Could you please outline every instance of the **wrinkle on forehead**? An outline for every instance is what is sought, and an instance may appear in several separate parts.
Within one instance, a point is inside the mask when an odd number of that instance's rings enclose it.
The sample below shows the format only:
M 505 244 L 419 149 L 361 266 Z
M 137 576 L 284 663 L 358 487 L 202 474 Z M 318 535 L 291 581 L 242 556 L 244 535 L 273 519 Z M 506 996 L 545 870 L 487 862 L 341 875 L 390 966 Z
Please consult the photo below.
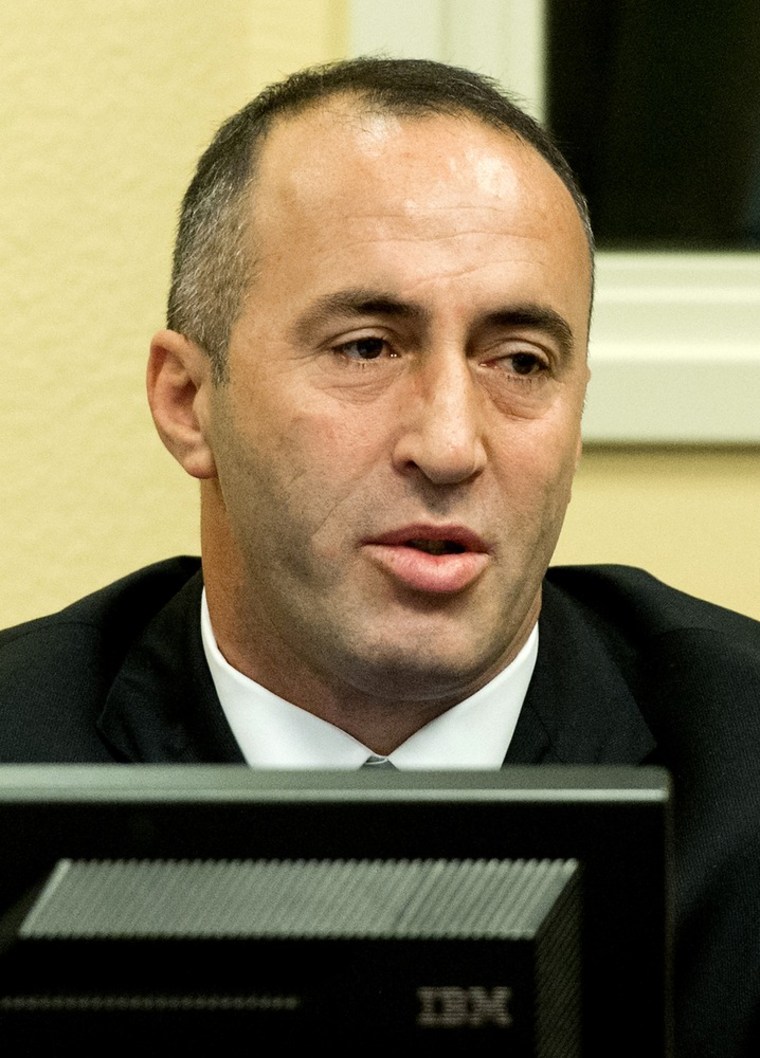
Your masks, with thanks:
M 265 144 L 254 189 L 254 221 L 249 232 L 258 274 L 266 262 L 274 263 L 306 243 L 329 259 L 386 240 L 388 248 L 407 242 L 422 252 L 449 244 L 451 255 L 464 254 L 482 238 L 504 240 L 502 251 L 494 243 L 488 257 L 523 255 L 517 247 L 537 241 L 542 248 L 530 250 L 536 260 L 569 254 L 585 262 L 590 278 L 591 266 L 585 230 L 569 191 L 548 163 L 533 148 L 508 131 L 497 130 L 474 118 L 434 114 L 408 117 L 366 112 L 342 99 L 329 108 L 314 109 L 276 124 Z

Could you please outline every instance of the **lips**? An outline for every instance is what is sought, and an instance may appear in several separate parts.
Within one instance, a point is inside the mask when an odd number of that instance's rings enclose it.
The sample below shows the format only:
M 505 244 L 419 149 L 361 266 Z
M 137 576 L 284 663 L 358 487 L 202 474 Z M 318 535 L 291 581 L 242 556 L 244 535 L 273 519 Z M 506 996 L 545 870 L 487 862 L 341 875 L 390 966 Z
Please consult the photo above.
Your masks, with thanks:
M 419 539 L 408 541 L 408 546 L 436 555 L 457 553 L 461 553 L 467 549 L 460 544 L 451 540 L 435 540 Z
M 489 549 L 478 535 L 463 526 L 412 525 L 397 529 L 367 541 L 363 545 L 371 560 L 396 582 L 416 592 L 441 594 L 461 592 L 475 582 L 484 571 L 490 560 Z

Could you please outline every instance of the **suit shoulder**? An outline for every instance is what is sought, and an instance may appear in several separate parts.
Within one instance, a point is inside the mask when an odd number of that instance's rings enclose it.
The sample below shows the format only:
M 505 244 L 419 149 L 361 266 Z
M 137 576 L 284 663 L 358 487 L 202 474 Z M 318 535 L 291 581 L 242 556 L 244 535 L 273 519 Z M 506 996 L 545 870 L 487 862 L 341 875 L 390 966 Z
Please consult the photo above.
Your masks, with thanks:
M 3 755 L 35 756 L 27 747 L 39 740 L 49 742 L 58 734 L 65 743 L 65 726 L 82 722 L 88 726 L 101 709 L 112 680 L 131 644 L 155 615 L 199 572 L 200 560 L 192 557 L 178 557 L 141 569 L 81 599 L 61 611 L 0 631 L 0 716 L 3 732 Z
M 546 581 L 549 592 L 557 591 L 603 622 L 638 630 L 649 635 L 691 630 L 738 637 L 753 643 L 760 649 L 760 622 L 748 616 L 694 596 L 668 585 L 643 569 L 622 565 L 600 564 L 581 566 L 554 566 L 548 572 Z
M 140 569 L 76 601 L 58 612 L 28 621 L 0 631 L 0 659 L 11 656 L 17 651 L 23 654 L 40 644 L 48 649 L 58 641 L 64 643 L 82 638 L 108 639 L 109 632 L 116 632 L 123 638 L 128 637 L 132 629 L 137 631 L 200 570 L 200 559 L 189 556 L 179 556 Z

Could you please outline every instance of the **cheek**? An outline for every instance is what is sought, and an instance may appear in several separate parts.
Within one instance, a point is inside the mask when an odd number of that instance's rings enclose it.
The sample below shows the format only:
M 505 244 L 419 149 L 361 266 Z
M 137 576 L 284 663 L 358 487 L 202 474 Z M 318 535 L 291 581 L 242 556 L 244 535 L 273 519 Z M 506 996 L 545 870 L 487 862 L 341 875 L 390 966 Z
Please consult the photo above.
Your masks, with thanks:
M 515 519 L 520 513 L 527 535 L 540 532 L 542 527 L 550 534 L 562 519 L 570 499 L 576 464 L 578 431 L 566 429 L 559 433 L 542 429 L 540 424 L 535 424 L 535 429 L 523 431 L 520 436 L 511 438 L 511 442 L 502 446 L 499 477 L 501 494 L 506 507 L 506 520 Z
M 556 497 L 557 507 L 564 511 L 571 498 L 573 483 L 577 466 L 580 448 L 580 435 L 578 431 L 573 431 L 570 438 L 566 440 L 561 449 L 561 453 L 554 463 L 553 470 L 548 482 L 549 489 Z
M 257 521 L 258 533 L 265 528 L 270 547 L 278 549 L 317 547 L 325 554 L 339 547 L 347 526 L 355 526 L 376 496 L 377 471 L 382 465 L 374 431 L 365 417 L 363 423 L 350 415 L 336 416 L 317 410 L 300 410 L 278 419 L 269 429 L 246 430 L 244 437 L 238 434 L 220 470 L 227 472 L 235 520 L 246 530 L 245 522 Z
M 351 482 L 364 479 L 388 452 L 387 435 L 372 408 L 343 407 L 340 403 L 337 407 L 324 409 L 317 406 L 295 412 L 280 429 L 278 450 L 294 470 L 294 478 L 301 473 L 308 474 L 311 485 L 315 490 L 324 487 L 331 491 L 342 483 L 348 486 Z

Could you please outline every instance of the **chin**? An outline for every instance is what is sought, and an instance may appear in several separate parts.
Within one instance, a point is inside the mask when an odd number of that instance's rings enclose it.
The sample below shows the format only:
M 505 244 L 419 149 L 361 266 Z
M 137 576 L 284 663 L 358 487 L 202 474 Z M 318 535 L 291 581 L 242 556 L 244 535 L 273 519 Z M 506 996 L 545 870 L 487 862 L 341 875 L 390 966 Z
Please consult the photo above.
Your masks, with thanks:
M 498 669 L 496 659 L 459 651 L 450 655 L 430 650 L 411 653 L 406 647 L 359 659 L 355 657 L 351 682 L 355 687 L 369 696 L 419 702 L 446 699 L 461 700 L 471 694 Z

